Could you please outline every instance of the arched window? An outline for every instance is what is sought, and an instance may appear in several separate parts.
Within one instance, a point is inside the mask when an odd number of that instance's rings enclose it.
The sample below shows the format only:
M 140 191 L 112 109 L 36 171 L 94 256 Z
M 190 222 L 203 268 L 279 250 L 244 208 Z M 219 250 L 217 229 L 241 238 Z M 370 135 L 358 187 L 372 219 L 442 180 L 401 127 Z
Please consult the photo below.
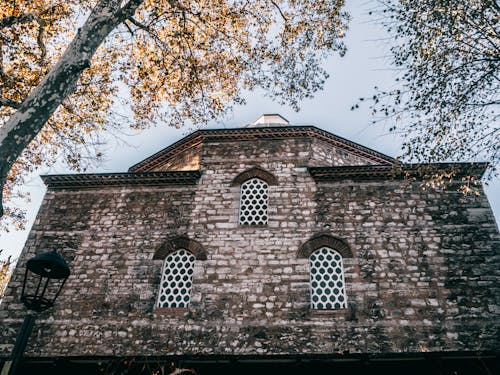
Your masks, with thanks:
M 347 301 L 345 289 L 343 262 L 341 254 L 335 250 L 327 247 L 322 247 L 312 253 L 309 258 L 310 262 L 310 279 L 311 301 L 311 308 L 321 310 L 342 309 L 347 307 Z
M 261 179 L 254 177 L 241 184 L 240 199 L 239 224 L 242 225 L 265 225 L 268 221 L 268 183 Z
M 192 286 L 192 282 L 195 260 L 195 256 L 190 252 L 184 249 L 180 249 L 169 254 L 165 259 L 162 271 L 161 281 L 159 290 L 157 306 L 161 308 L 185 308 L 189 305 Z

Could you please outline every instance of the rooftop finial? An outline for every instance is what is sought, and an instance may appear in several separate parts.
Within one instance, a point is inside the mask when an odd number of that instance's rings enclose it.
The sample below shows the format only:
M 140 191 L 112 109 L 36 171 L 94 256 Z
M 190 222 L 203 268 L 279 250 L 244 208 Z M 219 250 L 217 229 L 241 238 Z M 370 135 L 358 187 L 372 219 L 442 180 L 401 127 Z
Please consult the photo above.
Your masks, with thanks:
M 258 119 L 247 126 L 248 127 L 268 127 L 281 126 L 285 126 L 289 125 L 289 121 L 282 116 L 278 114 L 262 114 Z

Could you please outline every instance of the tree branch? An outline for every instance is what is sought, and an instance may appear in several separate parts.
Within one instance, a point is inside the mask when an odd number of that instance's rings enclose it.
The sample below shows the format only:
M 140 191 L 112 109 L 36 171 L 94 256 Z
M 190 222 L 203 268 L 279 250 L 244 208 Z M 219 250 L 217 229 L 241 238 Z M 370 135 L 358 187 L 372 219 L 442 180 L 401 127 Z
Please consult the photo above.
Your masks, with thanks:
M 282 11 L 278 4 L 276 4 L 276 2 L 271 0 L 271 2 L 277 9 L 281 16 L 285 22 L 288 22 L 288 19 L 287 18 Z
M 134 18 L 130 17 L 125 20 L 130 22 L 138 28 L 144 31 L 150 35 L 157 43 L 159 47 L 164 48 L 165 48 L 165 44 L 163 42 L 153 30 L 149 27 L 138 21 Z M 127 23 L 125 21 L 124 23 L 133 35 L 133 31 L 129 28 Z
M 0 106 L 4 106 L 16 109 L 20 108 L 20 107 L 22 103 L 17 102 L 9 99 L 4 98 L 0 98 Z
M 134 25 L 140 29 L 141 29 L 152 35 L 154 34 L 150 28 L 146 25 L 136 20 L 133 16 L 127 18 L 127 21 L 129 21 Z
M 44 20 L 40 19 L 38 23 L 39 23 L 39 26 L 37 38 L 37 43 L 41 51 L 40 62 L 43 62 L 46 56 L 47 52 L 43 38 L 44 28 L 46 24 Z
M 126 21 L 123 22 L 123 23 L 126 28 L 133 38 L 134 34 L 135 36 L 134 32 Z
M 130 0 L 118 11 L 117 11 L 113 18 L 114 18 L 114 21 L 118 24 L 133 16 L 138 7 L 142 4 L 144 0 Z
M 50 7 L 40 11 L 38 14 L 31 13 L 27 13 L 16 16 L 13 15 L 0 18 L 0 28 L 10 27 L 19 24 L 35 21 L 39 23 L 45 23 L 45 21 L 39 17 L 52 13 L 56 8 L 64 6 L 60 4 L 57 4 Z
M 28 23 L 33 21 L 37 21 L 37 23 L 40 19 L 39 17 L 31 13 L 26 13 L 28 14 L 23 14 L 19 16 L 10 16 L 4 17 L 0 19 L 0 28 L 4 28 L 13 26 L 17 24 Z
M 42 18 L 32 13 L 29 13 L 18 16 L 10 16 L 4 17 L 0 19 L 0 28 L 12 27 L 13 26 L 19 24 L 34 22 L 38 23 L 38 28 L 37 43 L 41 51 L 40 61 L 43 61 L 45 58 L 47 53 L 45 45 L 43 39 L 43 35 L 46 25 L 46 21 Z M 53 7 L 42 12 L 42 14 L 48 13 Z
M 86 22 L 79 30 L 57 63 L 18 108 L 17 110 L 0 129 L 0 182 L 3 187 L 11 167 L 27 146 L 37 135 L 65 98 L 72 94 L 76 90 L 78 80 L 83 71 L 90 65 L 90 60 L 104 40 L 115 27 L 132 15 L 144 0 L 130 0 L 125 6 L 120 8 L 121 0 L 100 0 L 93 9 Z M 7 17 L 2 20 L 4 25 L 21 21 L 17 18 Z M 4 214 L 3 206 L 0 199 L 0 217 Z

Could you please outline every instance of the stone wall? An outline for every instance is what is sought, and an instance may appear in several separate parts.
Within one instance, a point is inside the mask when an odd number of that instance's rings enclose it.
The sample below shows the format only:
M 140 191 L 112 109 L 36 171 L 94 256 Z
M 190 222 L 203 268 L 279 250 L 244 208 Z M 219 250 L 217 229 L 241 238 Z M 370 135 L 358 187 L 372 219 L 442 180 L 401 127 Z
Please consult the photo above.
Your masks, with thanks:
M 165 171 L 188 170 L 200 170 L 200 156 L 202 144 L 198 144 L 184 151 L 178 153 L 174 156 L 170 158 L 166 163 L 160 165 L 156 168 L 153 169 L 153 171 Z
M 308 166 L 335 166 L 358 165 L 367 165 L 376 164 L 376 163 L 363 157 L 356 155 L 353 153 L 337 148 L 333 147 L 325 141 L 318 139 L 313 139 L 311 142 L 311 153 Z
M 55 308 L 42 314 L 37 321 L 28 352 L 32 356 L 208 354 L 278 354 L 350 352 L 357 353 L 499 350 L 500 302 L 499 282 L 500 256 L 498 230 L 485 196 L 465 197 L 452 188 L 446 191 L 422 191 L 417 184 L 404 184 L 400 181 L 315 183 L 305 168 L 311 157 L 311 141 L 307 139 L 208 142 L 202 146 L 200 159 L 202 174 L 197 186 L 105 187 L 81 190 L 49 190 L 25 247 L 21 261 L 0 310 L 0 330 L 4 330 L 0 348 L 5 354 L 10 350 L 25 310 L 17 301 L 25 260 L 38 251 L 57 247 L 70 262 L 72 274 Z M 344 259 L 349 309 L 330 311 L 314 311 L 309 308 L 309 260 L 298 256 L 300 246 L 319 232 L 343 239 L 351 249 L 354 257 Z M 163 260 L 152 260 L 156 250 L 177 236 L 186 236 L 204 247 L 208 259 L 196 261 L 190 307 L 186 309 L 154 309 Z M 269 187 L 269 221 L 266 226 L 246 227 L 238 225 L 239 187 L 230 184 L 239 173 L 257 166 L 276 176 L 278 183 Z

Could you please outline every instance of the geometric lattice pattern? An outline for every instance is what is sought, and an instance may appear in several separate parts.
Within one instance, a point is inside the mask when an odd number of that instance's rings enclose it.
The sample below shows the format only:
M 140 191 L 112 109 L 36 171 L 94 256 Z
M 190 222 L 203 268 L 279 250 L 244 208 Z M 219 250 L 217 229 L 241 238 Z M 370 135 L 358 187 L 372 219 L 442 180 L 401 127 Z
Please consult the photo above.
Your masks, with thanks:
M 338 309 L 347 308 L 347 302 L 345 288 L 343 267 L 342 256 L 336 251 L 327 247 L 323 247 L 312 253 L 310 257 L 310 274 L 311 306 L 312 309 Z
M 168 255 L 164 262 L 158 298 L 158 307 L 177 308 L 184 308 L 189 306 L 190 296 L 192 285 L 192 278 L 194 270 L 195 256 L 183 248 Z
M 241 186 L 240 204 L 239 225 L 263 225 L 267 224 L 268 218 L 267 214 L 268 208 L 268 184 L 264 181 L 258 178 L 253 178 L 244 182 Z

